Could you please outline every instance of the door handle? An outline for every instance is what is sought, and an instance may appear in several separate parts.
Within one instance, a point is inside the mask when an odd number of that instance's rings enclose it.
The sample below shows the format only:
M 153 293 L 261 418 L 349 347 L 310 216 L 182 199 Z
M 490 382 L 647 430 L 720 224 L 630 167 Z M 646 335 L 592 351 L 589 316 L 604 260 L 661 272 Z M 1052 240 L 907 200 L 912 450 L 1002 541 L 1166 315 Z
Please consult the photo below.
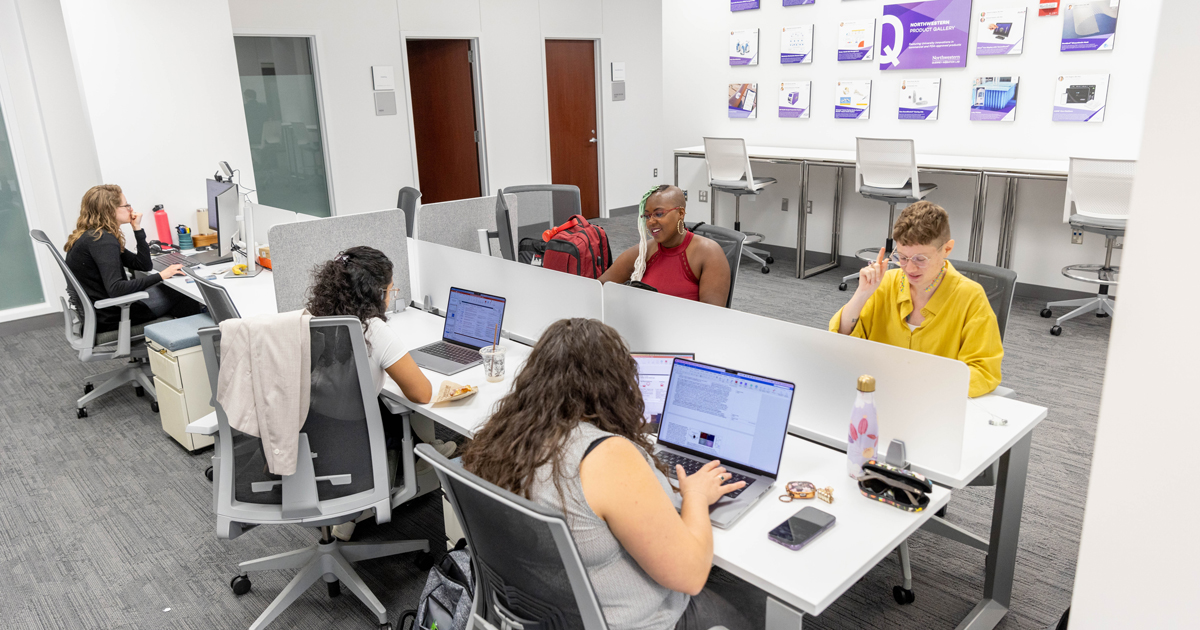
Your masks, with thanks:
M 595 138 L 591 138 L 590 140 L 589 138 L 589 143 L 597 143 L 597 139 Z

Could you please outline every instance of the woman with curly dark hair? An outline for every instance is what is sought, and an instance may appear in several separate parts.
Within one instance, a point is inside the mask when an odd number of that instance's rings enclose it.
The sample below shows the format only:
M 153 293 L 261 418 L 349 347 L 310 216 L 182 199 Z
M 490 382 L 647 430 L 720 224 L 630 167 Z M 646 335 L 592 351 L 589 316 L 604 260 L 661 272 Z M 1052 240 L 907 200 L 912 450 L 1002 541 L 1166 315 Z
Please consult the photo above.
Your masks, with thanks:
M 643 402 L 637 380 L 637 365 L 618 332 L 597 320 L 571 319 L 554 322 L 543 334 L 513 382 L 513 388 L 465 450 L 462 463 L 471 473 L 512 492 L 564 513 L 608 623 L 613 630 L 707 628 L 721 624 L 732 630 L 749 627 L 744 618 L 723 598 L 705 587 L 712 566 L 713 548 L 709 506 L 725 494 L 744 486 L 744 482 L 723 484 L 725 469 L 715 460 L 691 475 L 676 467 L 683 508 L 677 513 L 668 494 L 674 492 L 663 465 L 651 457 L 652 445 L 643 433 Z
M 385 320 L 391 297 L 393 265 L 386 255 L 373 247 L 360 246 L 348 248 L 316 269 L 307 307 L 312 316 L 354 316 L 362 323 L 376 392 L 382 392 L 385 375 L 393 380 L 407 399 L 417 403 L 428 403 L 432 395 L 432 386 Z M 412 430 L 419 440 L 435 446 L 439 452 L 448 457 L 456 451 L 456 443 L 436 440 L 432 420 L 415 414 L 411 418 Z M 334 527 L 334 535 L 348 541 L 354 529 L 354 521 Z M 380 409 L 387 428 L 397 426 L 387 421 L 393 416 L 381 402 Z

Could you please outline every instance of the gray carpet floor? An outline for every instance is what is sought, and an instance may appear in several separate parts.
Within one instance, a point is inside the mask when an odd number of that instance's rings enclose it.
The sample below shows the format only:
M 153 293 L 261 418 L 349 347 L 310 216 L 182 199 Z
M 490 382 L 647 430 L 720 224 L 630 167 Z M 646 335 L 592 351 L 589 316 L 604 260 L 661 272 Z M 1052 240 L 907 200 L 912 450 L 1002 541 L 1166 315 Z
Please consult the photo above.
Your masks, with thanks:
M 316 534 L 301 527 L 260 527 L 231 542 L 215 538 L 210 483 L 203 477 L 212 449 L 189 454 L 162 431 L 157 414 L 128 388 L 92 403 L 89 418 L 76 419 L 73 404 L 88 376 L 109 366 L 80 364 L 56 327 L 0 336 L 0 432 L 8 438 L 0 442 L 0 576 L 7 592 L 0 599 L 0 628 L 246 628 L 292 578 L 290 571 L 253 574 L 253 591 L 238 598 L 228 587 L 238 562 L 313 544 Z M 1087 317 L 1069 323 L 1061 337 L 1052 338 L 1035 302 L 1018 299 L 1007 328 L 1004 381 L 1021 399 L 1050 408 L 1049 417 L 1034 434 L 1012 610 L 999 627 L 1041 629 L 1052 623 L 1068 605 L 1072 588 L 1110 321 Z M 911 541 L 916 603 L 901 608 L 891 598 L 900 574 L 894 555 L 883 561 L 820 617 L 806 619 L 805 628 L 953 628 L 973 607 L 983 591 L 983 553 L 918 531 Z M 790 277 L 791 261 L 779 260 L 771 274 L 741 273 L 733 307 L 820 328 L 849 295 L 836 290 L 836 271 L 802 281 Z M 319 587 L 311 589 L 276 621 L 272 628 L 373 628 L 374 620 L 349 592 L 332 599 Z M 405 608 L 414 607 L 425 577 L 407 556 L 363 562 L 359 571 L 395 619 Z M 398 510 L 391 524 L 361 523 L 355 540 L 428 539 L 440 550 L 441 504 L 430 494 Z M 992 489 L 969 489 L 955 493 L 949 520 L 984 535 L 991 514 Z M 636 242 L 632 216 L 598 222 L 608 228 L 615 254 Z

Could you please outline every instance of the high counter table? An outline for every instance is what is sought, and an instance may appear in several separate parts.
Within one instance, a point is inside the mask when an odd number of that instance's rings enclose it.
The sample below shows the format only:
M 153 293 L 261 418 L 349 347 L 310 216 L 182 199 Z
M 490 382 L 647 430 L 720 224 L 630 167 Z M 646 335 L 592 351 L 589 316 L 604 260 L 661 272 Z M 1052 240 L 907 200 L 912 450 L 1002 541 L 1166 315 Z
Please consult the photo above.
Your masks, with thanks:
M 778 164 L 793 164 L 801 167 L 799 209 L 796 244 L 797 251 L 796 278 L 806 278 L 839 266 L 844 169 L 855 165 L 857 152 L 850 150 L 815 149 L 786 147 L 746 146 L 750 161 Z M 1070 160 L 1055 160 L 926 154 L 917 153 L 918 168 L 921 172 L 963 175 L 973 175 L 977 178 L 975 198 L 973 202 L 968 258 L 972 262 L 981 262 L 988 180 L 994 177 L 1007 179 L 1002 210 L 997 265 L 1007 268 L 1010 262 L 1017 190 L 1017 182 L 1021 179 L 1044 179 L 1065 181 Z M 805 266 L 807 231 L 808 172 L 811 166 L 829 167 L 837 169 L 832 226 L 831 261 L 807 270 Z M 679 185 L 679 158 L 705 158 L 703 145 L 674 149 L 674 184 Z

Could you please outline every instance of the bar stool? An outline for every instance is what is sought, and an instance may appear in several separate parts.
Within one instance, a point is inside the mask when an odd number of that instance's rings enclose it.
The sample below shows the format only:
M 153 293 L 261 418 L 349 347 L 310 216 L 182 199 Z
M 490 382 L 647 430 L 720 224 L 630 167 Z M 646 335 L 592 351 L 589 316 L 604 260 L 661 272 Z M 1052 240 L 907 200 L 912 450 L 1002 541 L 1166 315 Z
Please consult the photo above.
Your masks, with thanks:
M 1063 220 L 1073 228 L 1073 243 L 1082 244 L 1082 232 L 1090 232 L 1104 235 L 1106 240 L 1105 262 L 1101 265 L 1091 264 L 1068 265 L 1062 269 L 1062 274 L 1070 279 L 1099 285 L 1097 297 L 1049 302 L 1040 314 L 1044 319 L 1052 316 L 1052 309 L 1060 307 L 1076 307 L 1072 311 L 1058 318 L 1050 330 L 1052 336 L 1059 336 L 1062 332 L 1061 324 L 1086 313 L 1096 312 L 1097 317 L 1108 317 L 1115 314 L 1114 298 L 1109 295 L 1109 287 L 1116 286 L 1119 267 L 1112 265 L 1112 254 L 1118 237 L 1123 237 L 1131 201 L 1133 180 L 1136 161 L 1070 158 Z
M 764 234 L 753 232 L 742 232 L 740 225 L 740 197 L 744 195 L 757 195 L 763 188 L 777 182 L 775 178 L 756 178 L 752 175 L 750 163 L 744 140 L 740 138 L 714 138 L 704 137 L 706 161 L 710 186 L 713 190 L 712 213 L 714 224 L 716 219 L 716 192 L 721 191 L 735 195 L 735 215 L 734 230 L 747 236 L 742 251 L 742 255 L 759 263 L 763 274 L 769 273 L 770 269 L 767 265 L 772 264 L 774 260 L 770 253 L 763 249 L 750 247 L 749 244 L 763 242 Z
M 907 205 L 921 200 L 938 186 L 930 183 L 924 184 L 919 183 L 914 141 L 910 139 L 884 139 L 856 138 L 856 159 L 855 182 L 856 191 L 866 198 L 889 203 L 889 217 L 885 245 L 888 256 L 893 250 L 892 230 L 895 218 L 895 207 L 900 203 Z M 878 254 L 878 249 L 869 247 L 856 251 L 856 257 L 869 263 L 876 261 Z M 837 288 L 842 291 L 847 290 L 847 282 L 858 278 L 859 273 L 855 272 L 844 277 Z

